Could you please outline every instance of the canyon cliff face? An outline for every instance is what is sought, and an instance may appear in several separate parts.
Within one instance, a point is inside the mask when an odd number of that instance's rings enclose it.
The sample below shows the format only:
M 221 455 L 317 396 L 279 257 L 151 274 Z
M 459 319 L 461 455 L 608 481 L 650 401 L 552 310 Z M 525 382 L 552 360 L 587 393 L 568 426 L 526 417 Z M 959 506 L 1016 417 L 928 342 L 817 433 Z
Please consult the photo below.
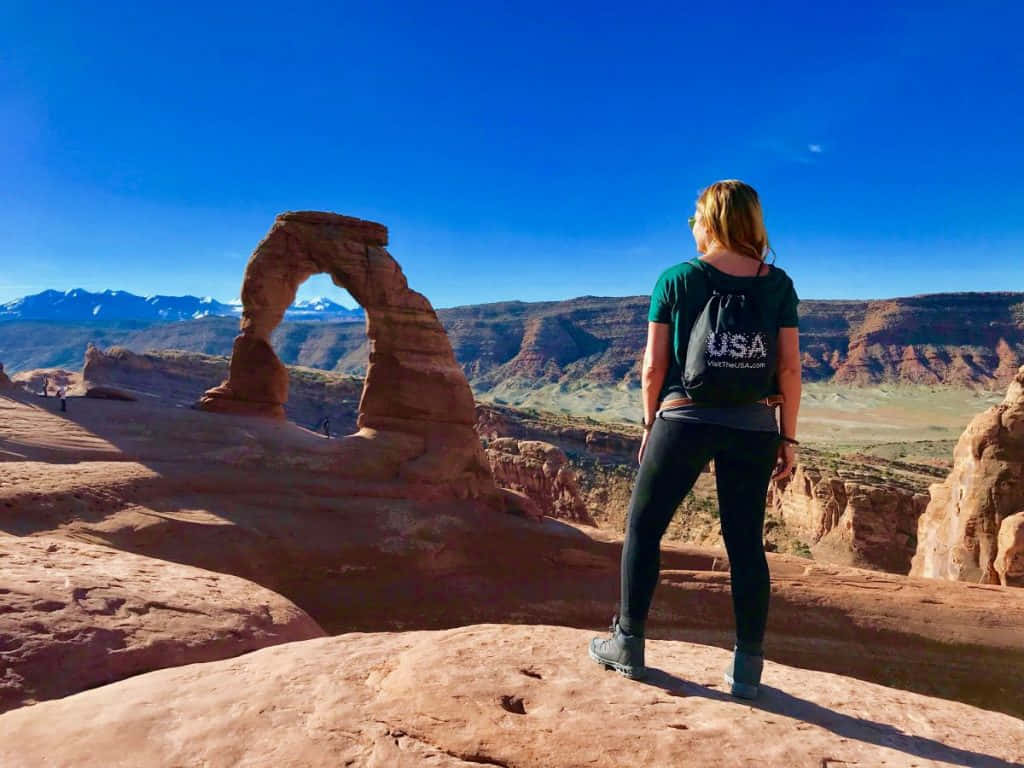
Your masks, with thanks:
M 476 407 L 476 429 L 481 438 L 495 439 L 502 437 L 514 437 L 521 440 L 538 440 L 556 445 L 571 457 L 583 456 L 608 464 L 634 463 L 638 449 L 641 431 L 639 427 L 633 428 L 603 424 L 584 418 L 568 418 L 491 404 L 478 403 Z
M 917 545 L 917 522 L 929 498 L 912 484 L 882 477 L 851 479 L 842 478 L 837 472 L 813 464 L 799 463 L 790 477 L 774 481 L 769 489 L 768 500 L 769 508 L 791 533 L 809 544 L 814 555 L 824 560 L 906 574 Z
M 486 442 L 486 451 L 495 483 L 501 487 L 520 492 L 531 498 L 544 515 L 595 525 L 580 493 L 575 474 L 564 452 L 552 444 L 534 440 L 519 440 L 509 437 L 503 437 Z
M 1010 385 L 1003 402 L 973 418 L 954 449 L 954 468 L 944 482 L 930 486 L 931 501 L 919 521 L 917 550 L 910 575 L 992 584 L 1019 584 L 1020 558 L 1020 512 L 1024 511 L 1024 367 L 1020 367 Z M 997 570 L 997 561 L 1003 570 Z
M 1024 292 L 988 292 L 936 294 L 872 301 L 804 300 L 799 304 L 801 341 L 805 379 L 857 384 L 902 383 L 963 385 L 990 388 L 1004 388 L 1024 359 Z M 605 298 L 588 296 L 559 302 L 511 302 L 450 308 L 437 312 L 451 338 L 457 359 L 478 391 L 515 380 L 572 385 L 585 382 L 593 384 L 639 386 L 639 365 L 646 337 L 648 297 Z
M 957 293 L 909 297 L 901 299 L 868 302 L 862 320 L 850 326 L 847 353 L 834 370 L 833 380 L 839 383 L 866 384 L 889 381 L 929 384 L 972 385 L 993 388 L 1006 386 L 1024 359 L 1021 342 L 1024 325 L 1024 305 L 1020 294 L 1002 293 Z

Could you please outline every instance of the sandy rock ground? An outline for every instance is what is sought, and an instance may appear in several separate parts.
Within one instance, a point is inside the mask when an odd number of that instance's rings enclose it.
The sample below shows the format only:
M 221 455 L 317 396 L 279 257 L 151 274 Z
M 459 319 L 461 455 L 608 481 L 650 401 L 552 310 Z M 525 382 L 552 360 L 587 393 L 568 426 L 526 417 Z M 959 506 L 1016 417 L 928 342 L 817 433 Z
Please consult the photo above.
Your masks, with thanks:
M 842 677 L 766 663 L 762 697 L 753 703 L 730 698 L 721 677 L 730 654 L 721 649 L 675 641 L 648 642 L 649 679 L 632 682 L 595 664 L 585 651 L 591 633 L 563 627 L 475 625 L 444 631 L 346 635 L 273 647 L 240 658 L 161 671 L 0 716 L 0 763 L 11 768 L 34 766 L 332 766 L 500 766 L 511 768 L 658 766 L 874 766 L 1004 768 L 1024 761 L 1024 722 L 1011 717 Z
M 159 668 L 232 657 L 267 645 L 324 636 L 323 631 L 308 615 L 282 596 L 236 577 L 131 554 L 101 546 L 44 537 L 17 537 L 0 534 L 0 711 L 66 695 Z

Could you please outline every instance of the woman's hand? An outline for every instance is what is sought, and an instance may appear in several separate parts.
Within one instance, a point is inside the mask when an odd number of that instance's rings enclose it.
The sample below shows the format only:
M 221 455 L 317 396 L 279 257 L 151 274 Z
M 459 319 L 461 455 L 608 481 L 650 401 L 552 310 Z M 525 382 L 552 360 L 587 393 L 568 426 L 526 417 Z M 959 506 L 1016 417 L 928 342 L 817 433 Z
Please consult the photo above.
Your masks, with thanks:
M 777 451 L 777 457 L 776 468 L 772 476 L 773 480 L 778 479 L 782 479 L 790 475 L 794 468 L 796 463 L 796 456 L 795 447 L 792 443 L 785 441 L 780 441 Z
M 642 436 L 640 448 L 638 454 L 638 464 L 643 462 L 642 460 L 648 440 L 650 434 L 650 430 L 645 429 Z

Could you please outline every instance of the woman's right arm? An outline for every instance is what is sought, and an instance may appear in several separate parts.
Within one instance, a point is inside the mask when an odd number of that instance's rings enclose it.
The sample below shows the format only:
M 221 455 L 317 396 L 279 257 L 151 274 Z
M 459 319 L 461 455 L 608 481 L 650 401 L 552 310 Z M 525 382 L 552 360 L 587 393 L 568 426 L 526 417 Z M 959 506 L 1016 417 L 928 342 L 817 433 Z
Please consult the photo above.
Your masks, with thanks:
M 797 421 L 801 395 L 801 365 L 799 349 L 798 327 L 780 327 L 778 333 L 778 361 L 777 378 L 780 392 L 784 398 L 780 414 L 780 433 L 785 436 L 796 439 Z M 780 447 L 780 457 L 784 460 L 773 477 L 779 478 L 787 476 L 792 470 L 795 464 L 795 451 L 792 445 L 784 441 Z

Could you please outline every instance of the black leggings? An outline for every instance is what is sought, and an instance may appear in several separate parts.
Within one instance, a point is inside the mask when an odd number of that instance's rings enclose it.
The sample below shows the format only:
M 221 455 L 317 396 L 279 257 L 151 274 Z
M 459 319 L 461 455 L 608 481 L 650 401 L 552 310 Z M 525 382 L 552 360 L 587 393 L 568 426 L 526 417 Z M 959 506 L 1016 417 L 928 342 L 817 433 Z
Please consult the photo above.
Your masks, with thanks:
M 732 594 L 738 646 L 757 653 L 764 636 L 769 601 L 770 577 L 763 546 L 763 529 L 766 494 L 781 437 L 775 432 L 744 430 L 712 424 L 670 420 L 660 417 L 653 424 L 632 493 L 621 565 L 621 593 L 620 624 L 625 632 L 642 635 L 660 569 L 660 541 L 677 508 L 709 460 L 714 458 L 721 527 L 730 565 Z

